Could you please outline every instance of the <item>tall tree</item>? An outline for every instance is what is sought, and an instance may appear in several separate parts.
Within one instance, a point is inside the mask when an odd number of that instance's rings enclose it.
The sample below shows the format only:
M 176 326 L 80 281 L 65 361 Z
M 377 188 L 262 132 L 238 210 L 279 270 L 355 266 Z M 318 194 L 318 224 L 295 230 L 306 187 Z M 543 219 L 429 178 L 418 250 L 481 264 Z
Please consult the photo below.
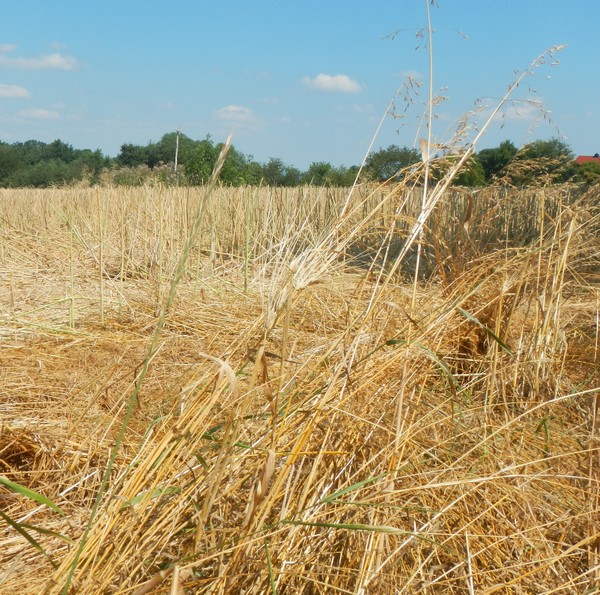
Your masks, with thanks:
M 560 139 L 554 138 L 547 140 L 538 140 L 526 145 L 516 156 L 514 172 L 511 172 L 512 183 L 523 186 L 528 185 L 545 185 L 563 182 L 574 175 L 573 159 L 574 155 L 568 144 Z
M 564 158 L 571 159 L 575 156 L 569 145 L 563 140 L 556 138 L 552 138 L 548 140 L 536 140 L 526 145 L 519 153 L 519 158 L 524 159 L 537 159 L 541 158 L 552 159 L 559 159 Z
M 18 152 L 23 162 L 27 164 L 32 165 L 43 159 L 46 143 L 36 140 L 29 140 L 22 143 L 16 143 L 12 145 Z
M 468 159 L 454 179 L 453 184 L 457 186 L 473 187 L 484 186 L 486 181 L 484 169 L 482 164 L 476 155 Z
M 121 144 L 120 152 L 116 158 L 117 164 L 123 167 L 136 167 L 142 165 L 147 165 L 148 157 L 148 152 L 147 147 L 127 143 L 122 145 Z
M 330 186 L 334 185 L 335 171 L 332 165 L 327 162 L 314 162 L 309 165 L 308 169 L 303 176 L 303 181 L 307 184 L 319 186 Z
M 574 175 L 574 181 L 591 185 L 600 183 L 600 163 L 591 161 L 589 162 L 585 162 L 577 166 Z
M 477 159 L 481 165 L 485 175 L 485 179 L 488 183 L 506 167 L 515 157 L 518 151 L 515 145 L 511 141 L 507 140 L 502 142 L 499 146 L 495 148 L 483 149 L 477 153 Z
M 0 143 L 0 186 L 5 186 L 9 185 L 9 179 L 20 169 L 27 167 L 20 158 L 18 151 L 13 147 L 5 143 Z
M 268 162 L 262 166 L 262 180 L 266 185 L 273 186 L 295 186 L 301 183 L 302 174 L 297 168 L 287 165 L 279 158 L 270 158 Z
M 183 133 L 175 131 L 163 135 L 157 143 L 152 145 L 153 148 L 152 153 L 154 159 L 165 164 L 174 164 L 176 148 L 178 155 L 178 164 L 185 165 L 189 159 L 193 158 L 194 152 L 198 143 Z
M 193 185 L 200 185 L 205 183 L 209 180 L 218 157 L 218 151 L 214 145 L 209 135 L 203 140 L 196 144 L 196 147 L 191 156 L 188 158 L 185 169 L 187 182 Z
M 43 160 L 58 160 L 68 164 L 77 158 L 77 153 L 71 145 L 58 139 L 45 146 L 43 153 Z
M 378 150 L 370 155 L 367 159 L 364 170 L 366 175 L 372 180 L 383 181 L 387 180 L 395 176 L 403 169 L 411 166 L 419 162 L 421 158 L 420 153 L 415 149 L 393 145 L 389 145 L 387 148 Z

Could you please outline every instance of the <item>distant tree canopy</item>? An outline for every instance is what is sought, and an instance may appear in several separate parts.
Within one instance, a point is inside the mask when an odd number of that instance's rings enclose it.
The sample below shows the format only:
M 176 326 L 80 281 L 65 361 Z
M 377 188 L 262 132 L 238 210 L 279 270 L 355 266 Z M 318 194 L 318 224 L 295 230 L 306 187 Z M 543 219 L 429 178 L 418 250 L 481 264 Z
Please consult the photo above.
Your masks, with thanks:
M 356 179 L 359 170 L 358 166 L 344 167 L 346 166 L 335 167 L 327 162 L 314 162 L 309 165 L 308 170 L 300 175 L 301 183 L 309 185 L 332 187 L 330 186 L 347 187 L 352 186 Z
M 585 162 L 576 167 L 575 177 L 574 177 L 576 181 L 586 184 L 595 184 L 600 183 L 600 163 L 596 162 Z
M 420 162 L 421 156 L 418 150 L 405 147 L 400 147 L 396 145 L 390 145 L 386 149 L 382 149 L 370 154 L 366 161 L 364 169 L 369 179 L 379 181 L 385 181 L 397 175 L 404 169 Z
M 286 165 L 281 159 L 272 157 L 262 168 L 262 178 L 265 184 L 271 186 L 296 186 L 301 184 L 301 178 L 302 174 L 300 170 L 291 166 Z
M 335 167 L 326 162 L 313 162 L 305 172 L 285 163 L 280 159 L 272 156 L 267 163 L 259 163 L 250 155 L 246 155 L 239 151 L 231 146 L 221 172 L 220 179 L 221 183 L 234 186 L 245 185 L 264 185 L 290 187 L 305 184 L 328 186 L 351 186 L 358 171 L 358 167 Z M 180 133 L 177 164 L 181 167 L 182 174 L 178 179 L 179 183 L 197 185 L 206 183 L 209 179 L 222 148 L 222 144 L 215 144 L 209 135 L 200 141 L 195 141 Z M 124 143 L 116 160 L 118 165 L 129 168 L 145 167 L 151 169 L 167 164 L 174 164 L 175 149 L 177 145 L 177 133 L 170 133 L 163 136 L 158 143 L 150 143 L 144 147 Z
M 496 148 L 484 149 L 477 153 L 476 159 L 480 164 L 482 168 L 484 176 L 482 183 L 489 182 L 510 164 L 517 154 L 518 150 L 512 142 L 507 140 L 503 142 Z
M 0 187 L 43 187 L 68 184 L 83 180 L 90 184 L 107 182 L 130 185 L 159 182 L 167 184 L 200 185 L 208 182 L 223 145 L 214 142 L 210 135 L 198 141 L 176 131 L 163 135 L 160 140 L 142 145 L 123 143 L 116 158 L 104 156 L 100 150 L 76 149 L 61 140 L 46 143 L 35 140 L 10 144 L 0 141 Z M 454 180 L 454 184 L 473 187 L 494 184 L 525 185 L 559 183 L 567 181 L 589 184 L 600 183 L 600 164 L 593 162 L 578 165 L 569 146 L 561 140 L 537 140 L 519 149 L 508 139 L 496 147 L 483 149 L 469 158 Z M 288 187 L 304 184 L 350 187 L 355 181 L 360 169 L 355 165 L 337 167 L 326 161 L 313 161 L 304 172 L 274 156 L 263 164 L 231 146 L 221 172 L 220 183 L 227 185 L 264 185 Z M 373 152 L 367 157 L 358 182 L 383 182 L 400 179 L 413 166 L 421 162 L 420 152 L 412 148 L 390 145 Z M 442 157 L 438 160 L 441 165 L 430 170 L 434 179 L 456 162 L 457 156 Z
M 0 143 L 0 187 L 44 187 L 69 183 L 86 178 L 93 183 L 97 182 L 102 171 L 111 166 L 111 159 L 104 156 L 100 150 L 93 151 L 88 149 L 78 150 L 60 140 L 56 140 L 48 144 L 33 139 L 25 142 L 12 144 Z

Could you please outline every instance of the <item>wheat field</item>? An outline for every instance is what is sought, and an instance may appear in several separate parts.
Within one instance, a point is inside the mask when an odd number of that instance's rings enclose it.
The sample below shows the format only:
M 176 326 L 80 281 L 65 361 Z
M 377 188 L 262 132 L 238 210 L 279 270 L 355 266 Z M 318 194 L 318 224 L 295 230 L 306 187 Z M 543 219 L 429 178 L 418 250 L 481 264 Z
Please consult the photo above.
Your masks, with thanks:
M 600 306 L 598 191 L 561 186 L 533 189 L 443 190 L 424 212 L 421 186 L 405 183 L 340 189 L 114 187 L 0 190 L 0 408 L 0 476 L 47 497 L 58 511 L 23 493 L 0 486 L 0 591 L 27 593 L 470 593 L 590 593 L 600 588 L 598 373 Z

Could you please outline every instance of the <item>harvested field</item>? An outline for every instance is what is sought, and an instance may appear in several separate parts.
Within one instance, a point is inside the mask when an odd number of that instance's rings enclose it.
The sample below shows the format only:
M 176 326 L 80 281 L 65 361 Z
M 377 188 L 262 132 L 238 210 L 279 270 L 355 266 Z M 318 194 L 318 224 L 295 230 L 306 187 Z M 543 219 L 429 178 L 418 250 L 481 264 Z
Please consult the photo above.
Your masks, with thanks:
M 20 492 L 0 485 L 0 591 L 27 593 L 547 593 L 590 593 L 600 587 L 600 431 L 598 424 L 600 287 L 598 192 L 579 188 L 444 190 L 418 234 L 422 190 L 405 185 L 335 189 L 107 187 L 0 191 L 0 476 L 47 497 L 61 513 Z

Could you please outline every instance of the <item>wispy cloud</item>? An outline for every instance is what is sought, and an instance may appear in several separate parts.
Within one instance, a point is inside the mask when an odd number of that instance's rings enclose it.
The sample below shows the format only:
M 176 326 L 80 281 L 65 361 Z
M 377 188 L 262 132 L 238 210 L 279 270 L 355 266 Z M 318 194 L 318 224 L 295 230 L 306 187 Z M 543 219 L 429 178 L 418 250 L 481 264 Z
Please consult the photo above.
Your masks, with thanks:
M 544 107 L 543 102 L 539 97 L 534 98 L 514 99 L 504 105 L 494 116 L 494 121 L 504 124 L 513 123 L 524 123 L 537 124 L 545 117 L 550 119 L 550 112 Z M 486 121 L 491 115 L 499 99 L 495 98 L 485 98 L 478 101 L 477 108 L 470 114 L 479 122 Z
M 52 120 L 57 119 L 61 116 L 58 111 L 39 108 L 32 108 L 30 109 L 19 111 L 19 115 L 23 117 L 28 119 L 43 120 Z
M 13 44 L 0 44 L 0 53 L 7 53 L 15 50 L 17 46 Z
M 17 85 L 5 84 L 0 84 L 0 98 L 29 98 L 30 94 L 28 90 L 23 87 Z
M 534 99 L 528 99 L 517 101 L 513 101 L 502 110 L 495 117 L 496 120 L 516 121 L 530 121 L 539 118 L 545 111 L 541 100 L 536 98 Z
M 368 104 L 363 104 L 361 105 L 357 104 L 352 106 L 352 110 L 355 112 L 360 113 L 372 114 L 375 113 L 375 108 L 373 104 L 371 103 L 366 103 Z
M 301 80 L 306 87 L 315 90 L 329 92 L 352 93 L 357 93 L 361 91 L 362 87 L 358 82 L 343 74 L 331 75 L 321 73 L 313 78 L 305 77 Z
M 252 109 L 243 106 L 231 105 L 222 107 L 214 113 L 219 120 L 234 124 L 249 124 L 258 122 L 258 117 Z
M 80 66 L 79 62 L 73 57 L 56 52 L 36 57 L 29 57 L 9 56 L 8 54 L 14 50 L 14 46 L 9 46 L 5 45 L 0 47 L 0 67 L 11 68 L 25 70 L 46 70 L 50 69 L 59 70 L 74 70 Z

